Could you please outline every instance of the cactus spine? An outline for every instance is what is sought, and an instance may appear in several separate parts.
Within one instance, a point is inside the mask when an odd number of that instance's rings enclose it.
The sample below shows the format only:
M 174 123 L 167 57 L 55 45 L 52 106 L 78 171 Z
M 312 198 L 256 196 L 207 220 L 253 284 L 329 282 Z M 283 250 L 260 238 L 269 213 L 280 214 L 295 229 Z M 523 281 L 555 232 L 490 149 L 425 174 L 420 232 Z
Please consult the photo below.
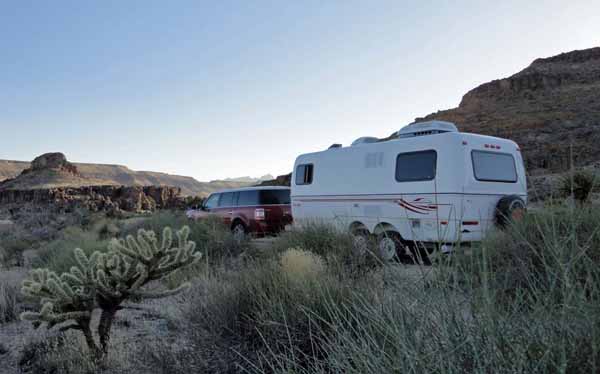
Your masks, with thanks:
M 88 256 L 79 248 L 73 250 L 77 265 L 60 275 L 48 269 L 34 269 L 22 285 L 22 292 L 26 295 L 38 298 L 40 302 L 40 312 L 23 312 L 21 318 L 32 322 L 36 328 L 45 323 L 48 329 L 61 324 L 60 331 L 72 329 L 78 330 L 83 333 L 91 353 L 95 359 L 99 359 L 108 352 L 111 326 L 116 314 L 125 300 L 138 301 L 149 298 L 161 298 L 177 294 L 189 288 L 189 283 L 184 283 L 172 290 L 143 290 L 144 286 L 151 282 L 165 277 L 182 268 L 198 262 L 202 255 L 196 248 L 196 244 L 189 240 L 190 228 L 185 226 L 177 232 L 174 241 L 172 229 L 165 227 L 160 242 L 154 231 L 139 230 L 136 237 L 130 235 L 124 240 L 112 240 L 105 254 L 97 251 Z M 102 311 L 97 329 L 100 345 L 94 340 L 91 324 L 92 312 L 98 308 Z

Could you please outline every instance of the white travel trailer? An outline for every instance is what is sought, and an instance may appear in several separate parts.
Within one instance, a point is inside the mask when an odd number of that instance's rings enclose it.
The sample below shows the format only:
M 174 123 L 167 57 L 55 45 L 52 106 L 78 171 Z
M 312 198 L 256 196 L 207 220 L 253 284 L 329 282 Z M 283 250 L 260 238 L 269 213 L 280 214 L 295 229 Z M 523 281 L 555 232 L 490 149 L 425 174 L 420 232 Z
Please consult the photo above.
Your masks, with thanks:
M 488 230 L 522 213 L 527 200 L 526 176 L 518 144 L 510 140 L 487 136 L 459 132 L 454 124 L 441 121 L 429 121 L 406 126 L 397 133 L 397 138 L 384 141 L 369 137 L 359 138 L 350 147 L 333 146 L 325 151 L 303 154 L 296 159 L 291 182 L 292 214 L 296 223 L 316 220 L 334 223 L 343 229 L 349 229 L 360 237 L 372 234 L 379 236 L 378 246 L 382 256 L 389 258 L 410 248 L 415 248 L 415 242 L 429 249 L 438 247 L 444 251 L 451 250 L 453 245 L 481 240 Z

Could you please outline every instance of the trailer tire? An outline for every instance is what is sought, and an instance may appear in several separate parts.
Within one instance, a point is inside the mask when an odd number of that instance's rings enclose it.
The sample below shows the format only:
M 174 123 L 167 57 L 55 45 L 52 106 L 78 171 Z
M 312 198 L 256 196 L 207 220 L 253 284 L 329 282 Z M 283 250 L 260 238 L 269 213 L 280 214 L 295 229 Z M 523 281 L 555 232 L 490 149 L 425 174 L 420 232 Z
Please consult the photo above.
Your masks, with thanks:
M 495 219 L 496 223 L 500 228 L 504 228 L 508 225 L 513 222 L 517 222 L 521 220 L 526 210 L 525 202 L 517 195 L 510 195 L 501 198 L 498 203 L 496 207 Z
M 353 241 L 353 255 L 360 257 L 365 256 L 368 251 L 369 243 L 369 239 L 370 235 L 368 230 L 363 228 L 359 228 L 352 231 Z
M 378 254 L 382 260 L 386 261 L 390 261 L 395 258 L 399 258 L 403 257 L 404 247 L 403 241 L 401 237 L 397 232 L 391 231 L 384 231 L 378 235 L 377 240 L 377 250 Z

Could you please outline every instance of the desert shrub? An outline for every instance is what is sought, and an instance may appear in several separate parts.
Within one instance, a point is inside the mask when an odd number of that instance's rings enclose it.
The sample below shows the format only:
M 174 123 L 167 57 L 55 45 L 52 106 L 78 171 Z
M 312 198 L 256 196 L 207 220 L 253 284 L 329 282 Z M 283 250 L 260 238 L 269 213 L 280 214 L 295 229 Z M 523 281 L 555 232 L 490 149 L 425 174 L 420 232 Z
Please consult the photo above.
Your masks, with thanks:
M 77 330 L 83 334 L 91 355 L 97 362 L 107 354 L 113 321 L 123 302 L 166 297 L 179 293 L 189 288 L 189 284 L 184 283 L 173 289 L 167 290 L 156 289 L 149 291 L 142 289 L 148 284 L 165 277 L 179 269 L 198 262 L 202 254 L 196 251 L 196 244 L 188 240 L 189 228 L 184 226 L 181 230 L 176 231 L 176 241 L 170 228 L 164 228 L 160 242 L 154 231 L 139 230 L 137 237 L 130 235 L 124 240 L 112 240 L 106 253 L 95 251 L 88 257 L 83 250 L 78 248 L 73 251 L 77 264 L 60 275 L 46 268 L 32 271 L 29 278 L 23 282 L 23 294 L 40 299 L 40 312 L 25 312 L 20 316 L 24 320 L 30 320 L 35 328 L 45 323 L 48 329 L 59 325 L 59 331 Z M 98 344 L 92 332 L 92 312 L 100 308 L 101 313 L 97 328 Z
M 203 262 L 213 265 L 222 264 L 225 260 L 237 257 L 248 248 L 248 243 L 243 241 L 241 242 L 235 240 L 229 228 L 217 217 L 207 217 L 206 219 L 194 220 L 187 218 L 183 212 L 175 211 L 159 211 L 149 217 L 139 220 L 134 224 L 122 229 L 123 236 L 136 232 L 140 227 L 147 230 L 159 230 L 163 227 L 168 226 L 174 227 L 186 225 L 190 228 L 190 239 L 198 244 L 198 248 L 203 254 Z
M 323 357 L 299 355 L 295 346 L 291 343 L 286 352 L 274 351 L 249 371 L 259 373 L 273 372 L 280 373 L 470 373 L 545 373 L 557 372 L 580 373 L 597 372 L 600 357 L 598 351 L 600 319 L 597 314 L 592 314 L 591 304 L 581 304 L 566 317 L 563 311 L 548 311 L 541 306 L 526 312 L 515 306 L 507 310 L 497 310 L 492 302 L 481 308 L 472 308 L 465 296 L 444 286 L 425 293 L 403 289 L 397 296 L 383 299 L 379 303 L 360 301 L 347 305 L 329 304 L 330 319 L 335 324 L 325 332 L 312 334 L 314 344 L 323 347 Z M 393 292 L 393 287 L 387 290 Z
M 364 244 L 365 248 L 358 248 L 355 238 L 350 232 L 342 231 L 333 225 L 322 222 L 315 221 L 313 222 L 306 222 L 290 231 L 285 232 L 275 239 L 272 247 L 266 251 L 256 251 L 252 252 L 253 257 L 264 259 L 276 257 L 289 248 L 302 248 L 318 255 L 326 261 L 330 267 L 339 267 L 338 273 L 345 272 L 359 276 L 377 266 L 382 265 L 382 261 L 377 254 L 375 241 L 367 239 Z
M 33 246 L 33 243 L 29 240 L 12 232 L 8 232 L 4 233 L 0 233 L 0 265 L 5 267 L 16 266 L 23 266 L 23 252 Z
M 329 318 L 328 305 L 344 305 L 351 303 L 357 293 L 367 287 L 359 286 L 355 279 L 348 277 L 341 278 L 331 273 L 320 256 L 300 249 L 293 249 L 286 252 L 278 259 L 263 261 L 249 262 L 244 269 L 238 272 L 229 271 L 205 275 L 198 283 L 188 301 L 187 314 L 188 331 L 194 348 L 193 365 L 200 365 L 203 372 L 223 372 L 234 373 L 260 363 L 269 352 L 283 352 L 291 343 L 298 355 L 322 355 L 322 349 L 313 339 L 315 334 L 327 334 L 333 321 Z
M 18 313 L 19 289 L 17 285 L 9 283 L 7 280 L 2 279 L 0 282 L 0 324 L 10 322 L 18 318 Z
M 290 248 L 302 248 L 315 253 L 325 258 L 332 255 L 336 255 L 341 257 L 346 256 L 350 253 L 353 246 L 353 237 L 347 232 L 343 232 L 331 224 L 320 222 L 304 222 L 301 226 L 295 227 L 293 231 L 288 231 L 281 234 L 274 244 L 274 250 L 280 253 Z
M 319 347 L 318 351 L 307 352 L 304 348 L 308 343 L 291 339 L 286 343 L 267 334 L 264 343 L 268 348 L 262 359 L 246 363 L 246 370 L 257 373 L 427 373 L 542 373 L 557 372 L 580 373 L 597 372 L 600 367 L 600 243 L 599 239 L 600 215 L 591 208 L 567 209 L 563 207 L 531 212 L 521 222 L 491 236 L 479 246 L 471 249 L 472 255 L 458 254 L 434 267 L 434 276 L 425 280 L 398 279 L 407 269 L 398 268 L 398 274 L 391 273 L 384 280 L 385 287 L 374 298 L 363 291 L 342 303 L 335 299 L 327 299 L 311 316 L 322 323 L 311 324 L 310 346 Z M 315 308 L 315 304 L 308 304 L 307 309 Z M 382 270 L 395 268 L 387 266 Z
M 23 373 L 42 374 L 93 374 L 97 372 L 97 366 L 90 358 L 81 345 L 73 335 L 55 335 L 43 340 L 31 341 L 25 345 L 19 356 L 19 367 Z
M 38 249 L 36 258 L 33 263 L 34 267 L 39 267 L 48 268 L 58 273 L 68 272 L 70 268 L 77 265 L 76 259 L 71 249 L 80 248 L 87 256 L 91 255 L 94 251 L 106 252 L 108 247 L 109 239 L 101 239 L 98 232 L 91 230 L 87 230 L 77 226 L 71 226 L 66 228 L 60 233 L 58 238 L 43 245 Z
M 486 282 L 499 298 L 510 302 L 525 291 L 528 297 L 545 298 L 552 296 L 564 300 L 579 294 L 585 298 L 600 280 L 598 269 L 600 265 L 600 212 L 592 207 L 581 207 L 577 209 L 561 208 L 544 209 L 527 214 L 522 221 L 511 225 L 504 231 L 494 233 L 472 250 L 472 255 L 456 257 L 462 278 L 479 286 Z
M 573 198 L 580 203 L 587 201 L 592 191 L 597 187 L 598 182 L 594 173 L 582 170 L 576 172 L 572 175 L 567 175 L 562 178 L 560 182 L 560 191 L 563 196 L 569 196 L 573 193 Z

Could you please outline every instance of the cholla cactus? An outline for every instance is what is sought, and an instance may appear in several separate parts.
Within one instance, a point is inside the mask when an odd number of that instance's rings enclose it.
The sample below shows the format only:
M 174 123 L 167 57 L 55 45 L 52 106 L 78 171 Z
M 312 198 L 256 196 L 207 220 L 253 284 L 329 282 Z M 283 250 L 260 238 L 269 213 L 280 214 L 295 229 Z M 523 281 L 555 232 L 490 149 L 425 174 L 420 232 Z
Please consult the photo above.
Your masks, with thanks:
M 138 301 L 147 298 L 160 298 L 176 294 L 188 288 L 189 284 L 185 283 L 172 290 L 162 291 L 149 291 L 142 288 L 150 282 L 158 280 L 184 267 L 198 262 L 202 254 L 196 250 L 196 244 L 188 240 L 190 229 L 186 226 L 176 232 L 177 242 L 175 246 L 172 229 L 164 228 L 161 243 L 153 231 L 139 230 L 136 238 L 130 235 L 124 240 L 114 240 L 109 244 L 108 253 L 95 252 L 88 258 L 80 248 L 73 251 L 78 265 L 73 267 L 68 272 L 58 275 L 49 269 L 36 269 L 30 274 L 30 278 L 23 282 L 22 292 L 27 295 L 39 298 L 41 306 L 40 312 L 26 312 L 21 315 L 21 319 L 32 321 L 36 328 L 46 322 L 48 329 L 60 324 L 62 330 L 74 329 L 82 331 L 93 355 L 98 359 L 107 352 L 111 326 L 117 311 L 122 309 L 121 303 L 126 300 Z M 91 314 L 96 307 L 102 310 L 97 332 L 100 339 L 100 346 L 96 344 L 91 331 Z M 68 321 L 73 321 L 71 325 L 62 325 Z

